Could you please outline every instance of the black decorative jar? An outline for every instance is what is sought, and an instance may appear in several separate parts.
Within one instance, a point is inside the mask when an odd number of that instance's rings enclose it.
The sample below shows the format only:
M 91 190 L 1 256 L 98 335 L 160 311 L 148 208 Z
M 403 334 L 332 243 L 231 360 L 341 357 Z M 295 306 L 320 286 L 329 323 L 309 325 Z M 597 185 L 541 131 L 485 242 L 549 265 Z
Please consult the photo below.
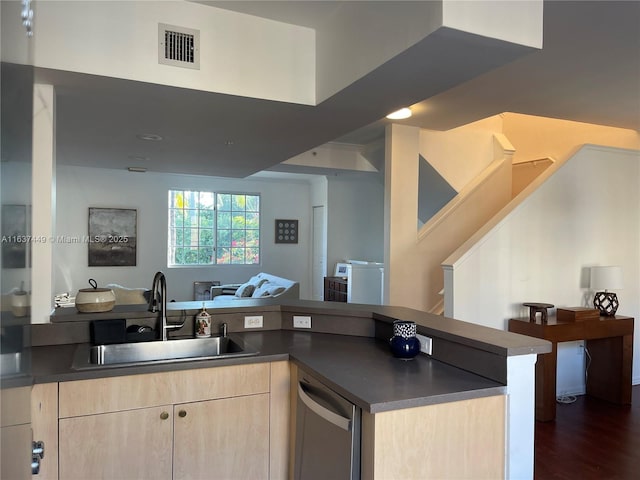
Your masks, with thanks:
M 411 321 L 402 321 L 398 320 L 393 322 L 393 330 L 394 336 L 389 340 L 391 351 L 395 357 L 405 360 L 413 359 L 420 351 L 421 346 L 419 340 L 416 336 L 416 324 Z

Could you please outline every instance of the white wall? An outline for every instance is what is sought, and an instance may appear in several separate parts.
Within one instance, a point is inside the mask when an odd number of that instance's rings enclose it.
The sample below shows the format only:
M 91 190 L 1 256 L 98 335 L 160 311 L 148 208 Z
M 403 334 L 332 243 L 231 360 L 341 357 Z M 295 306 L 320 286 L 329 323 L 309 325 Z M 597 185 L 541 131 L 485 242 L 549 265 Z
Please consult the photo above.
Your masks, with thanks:
M 150 287 L 154 272 L 163 270 L 167 277 L 169 297 L 176 300 L 192 300 L 193 281 L 219 280 L 224 283 L 243 282 L 256 273 L 263 271 L 299 281 L 302 298 L 310 298 L 311 206 L 311 186 L 308 181 L 288 180 L 246 180 L 152 173 L 132 173 L 125 171 L 74 167 L 59 165 L 57 171 L 57 211 L 56 236 L 81 237 L 87 235 L 88 207 L 136 208 L 138 216 L 138 246 L 136 267 L 87 267 L 87 243 L 72 244 L 59 241 L 54 246 L 54 293 L 74 292 L 87 286 L 88 278 L 95 278 L 99 284 L 117 283 L 130 287 Z M 167 268 L 167 218 L 168 192 L 170 188 L 257 193 L 261 195 L 262 222 L 261 233 L 261 266 L 227 266 Z M 275 218 L 299 219 L 300 239 L 298 244 L 274 244 L 274 222 Z
M 384 188 L 381 177 L 376 174 L 328 176 L 328 202 L 327 215 L 328 221 L 327 244 L 327 265 L 328 275 L 333 275 L 336 262 L 352 259 L 382 262 L 384 258 Z
M 342 2 L 337 13 L 327 18 L 317 29 L 316 39 L 317 47 L 317 102 L 320 103 L 424 38 L 442 25 L 442 2 Z
M 0 21 L 0 39 L 0 55 L 2 61 L 13 62 L 20 64 L 28 64 L 31 59 L 32 51 L 32 43 L 26 34 L 26 30 L 22 23 L 21 18 L 22 6 L 20 1 L 7 2 L 3 1 L 0 7 L 2 14 Z
M 494 134 L 502 131 L 502 118 L 499 114 L 476 122 L 443 132 L 421 129 L 419 152 L 427 161 L 458 193 L 482 172 L 494 159 Z
M 92 74 L 228 94 L 305 104 L 315 104 L 315 32 L 309 28 L 283 23 L 190 2 L 173 0 L 157 1 L 54 1 L 34 2 L 36 33 L 32 40 L 34 44 L 34 66 Z M 158 23 L 200 30 L 200 70 L 168 66 L 158 63 Z
M 585 282 L 587 267 L 601 265 L 622 265 L 624 278 L 624 289 L 617 292 L 620 302 L 619 314 L 640 318 L 640 151 L 602 147 L 585 146 L 509 215 L 478 242 L 474 248 L 454 262 L 450 290 L 448 284 L 446 296 L 452 292 L 451 307 L 445 314 L 463 320 L 505 330 L 508 319 L 527 315 L 523 302 L 547 302 L 559 306 L 584 306 L 592 297 Z M 575 343 L 559 344 L 557 394 L 584 392 L 583 356 Z M 640 383 L 640 355 L 634 356 L 633 384 Z M 635 335 L 634 344 L 636 353 L 640 345 L 640 336 Z
M 520 44 L 539 48 L 543 48 L 543 0 L 521 0 L 515 1 L 493 0 L 443 0 L 443 24 L 450 27 L 488 37 L 501 39 Z

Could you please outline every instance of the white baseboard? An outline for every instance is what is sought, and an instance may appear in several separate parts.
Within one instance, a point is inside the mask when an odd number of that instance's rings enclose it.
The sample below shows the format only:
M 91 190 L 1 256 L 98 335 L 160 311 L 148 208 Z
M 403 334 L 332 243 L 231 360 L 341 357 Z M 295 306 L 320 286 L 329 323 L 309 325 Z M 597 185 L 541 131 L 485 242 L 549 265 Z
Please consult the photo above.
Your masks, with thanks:
M 557 396 L 569 395 L 578 396 L 586 394 L 586 389 L 584 385 L 564 387 L 562 392 L 558 391 Z M 632 385 L 640 385 L 640 376 L 632 377 Z

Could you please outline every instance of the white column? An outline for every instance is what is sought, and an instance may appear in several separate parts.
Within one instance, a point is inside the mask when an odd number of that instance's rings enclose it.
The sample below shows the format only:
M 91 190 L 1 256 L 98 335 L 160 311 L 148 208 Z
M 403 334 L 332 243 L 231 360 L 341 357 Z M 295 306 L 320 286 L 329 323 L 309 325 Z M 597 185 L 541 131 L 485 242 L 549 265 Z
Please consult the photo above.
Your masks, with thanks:
M 534 444 L 535 422 L 535 364 L 537 357 L 536 353 L 527 355 L 507 357 L 507 417 L 505 478 L 509 480 L 530 480 L 534 478 Z
M 408 294 L 406 290 L 406 280 L 418 278 L 419 274 L 415 272 L 415 259 L 410 256 L 415 250 L 417 236 L 418 206 L 419 140 L 420 128 L 394 124 L 386 126 L 385 145 L 385 176 L 384 209 L 385 220 L 384 245 L 385 264 L 383 300 L 385 304 L 398 305 L 411 305 L 411 299 L 403 298 Z
M 32 257 L 31 323 L 48 323 L 53 307 L 53 248 L 55 228 L 55 93 L 53 85 L 35 84 L 34 88 L 33 111 L 33 141 L 32 198 L 32 236 L 38 240 L 31 243 Z

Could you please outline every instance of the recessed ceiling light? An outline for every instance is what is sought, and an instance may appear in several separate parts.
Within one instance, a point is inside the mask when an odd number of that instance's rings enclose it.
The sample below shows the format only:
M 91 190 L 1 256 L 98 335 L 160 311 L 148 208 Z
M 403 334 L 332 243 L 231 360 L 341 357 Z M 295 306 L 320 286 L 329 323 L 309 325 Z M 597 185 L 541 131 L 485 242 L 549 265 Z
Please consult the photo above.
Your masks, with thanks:
M 138 134 L 136 138 L 147 141 L 162 141 L 163 137 L 156 134 L 147 133 L 143 134 Z
M 395 120 L 399 120 L 406 119 L 412 116 L 412 113 L 410 109 L 406 107 L 391 113 L 385 117 L 388 119 Z

